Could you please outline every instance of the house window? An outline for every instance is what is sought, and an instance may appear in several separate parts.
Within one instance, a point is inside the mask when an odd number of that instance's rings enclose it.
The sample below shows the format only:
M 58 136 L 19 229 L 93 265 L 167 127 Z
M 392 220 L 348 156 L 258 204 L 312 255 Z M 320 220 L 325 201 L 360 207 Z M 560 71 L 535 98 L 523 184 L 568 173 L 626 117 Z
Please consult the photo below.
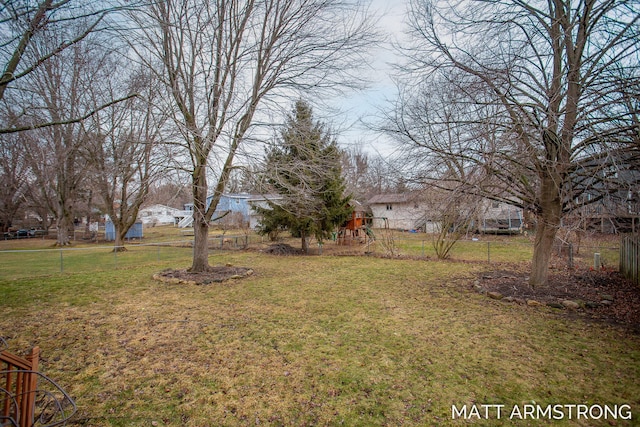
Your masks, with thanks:
M 386 206 L 386 210 L 388 211 L 392 210 L 392 204 L 387 204 Z
M 499 208 L 500 207 L 500 203 L 496 201 L 492 201 L 491 207 L 495 209 Z

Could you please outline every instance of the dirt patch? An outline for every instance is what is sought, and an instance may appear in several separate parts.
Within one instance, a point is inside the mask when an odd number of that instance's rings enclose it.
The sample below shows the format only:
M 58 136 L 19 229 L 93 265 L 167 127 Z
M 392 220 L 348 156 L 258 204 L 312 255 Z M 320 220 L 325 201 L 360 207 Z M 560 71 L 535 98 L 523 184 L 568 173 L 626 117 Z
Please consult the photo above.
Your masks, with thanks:
M 185 269 L 176 270 L 172 269 L 168 269 L 154 275 L 153 278 L 166 283 L 177 284 L 206 285 L 224 282 L 228 280 L 246 277 L 253 274 L 253 270 L 245 267 L 223 266 L 212 266 L 207 272 L 192 273 Z
M 622 324 L 640 333 L 640 286 L 634 284 L 623 277 L 618 272 L 602 271 L 584 271 L 558 270 L 550 273 L 548 284 L 543 287 L 531 288 L 528 283 L 528 271 L 501 270 L 490 273 L 483 273 L 474 284 L 476 290 L 496 299 L 530 305 L 546 305 L 557 309 L 583 313 L 591 318 Z

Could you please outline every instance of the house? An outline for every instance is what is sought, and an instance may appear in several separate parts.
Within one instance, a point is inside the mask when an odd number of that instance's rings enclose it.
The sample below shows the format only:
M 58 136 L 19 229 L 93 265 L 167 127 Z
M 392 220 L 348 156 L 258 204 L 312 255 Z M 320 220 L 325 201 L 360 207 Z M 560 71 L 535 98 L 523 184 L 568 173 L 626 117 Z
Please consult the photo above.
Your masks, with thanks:
M 439 192 L 410 192 L 408 193 L 383 194 L 372 197 L 368 203 L 372 212 L 374 228 L 383 228 L 388 227 L 393 229 L 408 230 L 419 230 L 429 233 L 438 232 L 441 223 L 438 208 Z M 523 222 L 523 210 L 502 202 L 498 202 L 487 199 L 482 199 L 477 217 L 478 223 L 476 228 L 480 232 L 516 232 L 521 229 Z M 460 209 L 464 209 L 464 204 L 460 204 Z
M 224 193 L 221 197 L 212 218 L 212 223 L 217 225 L 241 228 L 249 226 L 250 217 L 249 216 L 249 205 L 248 201 L 252 196 L 246 193 L 235 194 L 231 193 Z M 179 227 L 190 227 L 193 223 L 193 218 L 191 214 L 179 222 Z M 193 212 L 194 207 L 194 203 L 188 203 L 183 206 L 186 213 Z M 214 195 L 207 196 L 206 206 L 207 210 L 210 205 Z
M 255 229 L 261 224 L 262 217 L 255 209 L 256 207 L 264 209 L 269 209 L 269 201 L 277 201 L 282 199 L 282 196 L 277 194 L 265 194 L 263 195 L 252 195 L 247 201 L 249 208 L 249 226 L 251 229 Z
M 640 225 L 640 153 L 633 150 L 613 150 L 590 158 L 584 159 L 574 173 L 574 191 L 576 195 L 573 200 L 573 211 L 563 219 L 563 225 L 577 229 L 595 231 L 603 233 L 620 233 L 637 232 Z
M 145 226 L 151 226 L 165 224 L 176 224 L 181 210 L 160 204 L 155 204 L 150 206 L 140 209 L 138 217 Z
M 425 231 L 430 232 L 434 230 L 435 226 L 428 216 L 429 209 L 423 195 L 419 192 L 409 192 L 407 193 L 379 194 L 369 199 L 368 204 L 372 213 L 372 228 L 387 228 L 405 230 L 423 229 Z

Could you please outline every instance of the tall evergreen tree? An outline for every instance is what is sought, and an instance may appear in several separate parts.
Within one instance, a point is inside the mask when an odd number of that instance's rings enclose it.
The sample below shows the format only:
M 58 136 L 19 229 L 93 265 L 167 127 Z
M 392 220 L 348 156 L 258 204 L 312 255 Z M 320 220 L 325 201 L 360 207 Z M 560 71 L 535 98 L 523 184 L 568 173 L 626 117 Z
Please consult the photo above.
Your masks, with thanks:
M 346 220 L 351 213 L 351 209 L 348 205 L 351 196 L 345 196 L 345 185 L 342 175 L 340 150 L 323 124 L 313 120 L 313 110 L 306 101 L 298 100 L 295 105 L 278 140 L 278 145 L 268 151 L 266 157 L 265 180 L 270 191 L 279 194 L 278 200 L 269 200 L 269 208 L 257 209 L 263 219 L 258 231 L 262 234 L 270 234 L 286 228 L 294 235 L 301 238 L 303 251 L 308 252 L 309 238 L 313 236 L 320 242 L 327 238 L 334 229 Z

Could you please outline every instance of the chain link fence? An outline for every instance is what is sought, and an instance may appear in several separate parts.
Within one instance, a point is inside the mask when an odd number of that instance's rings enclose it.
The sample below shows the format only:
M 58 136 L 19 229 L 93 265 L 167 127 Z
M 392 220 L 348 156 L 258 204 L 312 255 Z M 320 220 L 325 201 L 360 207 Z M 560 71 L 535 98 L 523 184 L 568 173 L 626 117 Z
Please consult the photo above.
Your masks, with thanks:
M 152 264 L 160 264 L 167 267 L 186 266 L 190 265 L 193 253 L 193 239 L 185 239 L 159 243 L 128 243 L 125 251 L 119 251 L 117 247 L 104 245 L 79 248 L 66 248 L 27 250 L 0 250 L 0 278 L 9 279 L 65 273 L 81 273 L 117 270 Z M 394 231 L 385 236 L 378 232 L 375 239 L 366 238 L 346 243 L 329 240 L 320 245 L 316 241 L 310 244 L 310 254 L 326 256 L 337 255 L 404 257 L 435 260 L 437 256 L 433 244 L 434 238 L 428 234 Z M 501 237 L 484 235 L 471 237 L 456 242 L 449 255 L 449 259 L 459 261 L 498 263 L 530 262 L 533 254 L 533 239 L 520 236 Z M 620 255 L 619 242 L 609 239 L 602 242 L 593 240 L 578 245 L 559 242 L 554 246 L 554 263 L 559 267 L 609 269 L 618 269 Z M 262 250 L 274 243 L 261 236 L 253 234 L 215 236 L 209 239 L 210 253 L 214 255 L 219 251 Z M 293 238 L 278 239 L 294 247 L 300 247 L 300 240 Z
M 78 248 L 35 249 L 15 250 L 0 250 L 0 279 L 13 279 L 25 277 L 33 277 L 64 273 L 83 273 L 118 270 L 157 263 L 173 267 L 177 265 L 184 266 L 190 265 L 193 253 L 193 240 L 187 239 L 160 243 L 130 243 L 123 247 L 103 245 Z M 240 250 L 261 244 L 263 238 L 253 235 L 238 235 L 213 237 L 209 239 L 210 252 L 214 254 L 218 251 Z

